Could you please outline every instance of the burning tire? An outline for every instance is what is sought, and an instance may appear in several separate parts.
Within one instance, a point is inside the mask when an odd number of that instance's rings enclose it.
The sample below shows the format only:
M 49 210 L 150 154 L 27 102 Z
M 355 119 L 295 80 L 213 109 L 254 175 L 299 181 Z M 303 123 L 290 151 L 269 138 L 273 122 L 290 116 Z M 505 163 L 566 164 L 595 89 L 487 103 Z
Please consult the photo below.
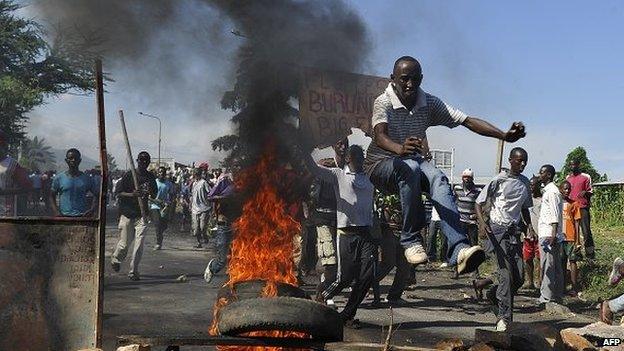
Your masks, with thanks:
M 271 331 L 278 330 L 304 332 L 308 334 L 315 340 L 329 342 L 343 341 L 343 327 L 342 320 L 338 312 L 324 305 L 305 299 L 289 297 L 271 297 L 240 300 L 223 307 L 218 324 L 219 333 L 223 335 L 234 336 L 253 331 Z
M 260 280 L 253 280 L 249 281 L 245 281 L 234 284 L 234 287 L 225 286 L 219 290 L 218 298 L 225 298 L 231 302 L 255 298 L 259 298 L 263 297 L 262 292 L 266 284 L 266 281 Z M 277 289 L 277 296 L 288 297 L 294 297 L 304 299 L 309 299 L 309 296 L 301 289 L 295 286 L 283 283 L 276 283 Z

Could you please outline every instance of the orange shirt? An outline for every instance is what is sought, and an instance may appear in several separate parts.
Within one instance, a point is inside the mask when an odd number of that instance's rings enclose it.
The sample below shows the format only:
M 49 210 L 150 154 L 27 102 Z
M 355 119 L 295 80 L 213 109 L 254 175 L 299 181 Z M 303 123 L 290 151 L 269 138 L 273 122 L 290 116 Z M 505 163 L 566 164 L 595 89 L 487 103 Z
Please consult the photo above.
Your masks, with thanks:
M 563 232 L 565 237 L 565 241 L 569 241 L 573 242 L 577 240 L 578 234 L 576 230 L 576 221 L 581 219 L 581 214 L 580 210 L 581 206 L 576 202 L 569 199 L 564 199 L 563 204 L 563 209 L 562 213 L 563 219 Z

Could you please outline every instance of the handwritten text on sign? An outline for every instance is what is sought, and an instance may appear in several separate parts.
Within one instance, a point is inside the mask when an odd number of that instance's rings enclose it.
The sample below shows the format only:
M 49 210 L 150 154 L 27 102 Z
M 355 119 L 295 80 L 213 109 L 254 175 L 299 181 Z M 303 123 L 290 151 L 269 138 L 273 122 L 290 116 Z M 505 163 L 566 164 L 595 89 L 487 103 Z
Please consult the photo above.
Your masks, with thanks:
M 304 131 L 311 134 L 316 144 L 322 146 L 331 145 L 351 133 L 351 128 L 358 128 L 367 133 L 371 134 L 371 119 L 374 100 L 384 91 L 388 84 L 388 78 L 340 72 L 326 72 L 314 69 L 304 69 L 299 96 L 300 124 Z

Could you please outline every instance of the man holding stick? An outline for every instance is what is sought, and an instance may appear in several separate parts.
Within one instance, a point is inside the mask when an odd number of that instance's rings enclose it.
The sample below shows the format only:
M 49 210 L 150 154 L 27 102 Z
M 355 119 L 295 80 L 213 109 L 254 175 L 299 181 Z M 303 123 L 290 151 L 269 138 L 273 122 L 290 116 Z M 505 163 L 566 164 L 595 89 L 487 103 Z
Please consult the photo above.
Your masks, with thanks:
M 148 209 L 147 200 L 150 196 L 154 197 L 157 191 L 156 179 L 154 175 L 147 170 L 151 160 L 150 154 L 143 150 L 137 157 L 137 167 L 136 172 L 137 180 L 139 185 L 137 190 L 134 184 L 132 171 L 126 172 L 115 188 L 115 194 L 119 200 L 119 208 L 120 218 L 119 223 L 120 237 L 115 250 L 111 257 L 111 261 L 112 269 L 117 273 L 120 269 L 120 264 L 126 257 L 130 243 L 134 240 L 134 244 L 129 274 L 128 275 L 131 280 L 140 280 L 138 268 L 142 255 L 147 226 L 146 217 L 141 210 L 141 206 Z M 143 206 L 138 202 L 143 202 Z

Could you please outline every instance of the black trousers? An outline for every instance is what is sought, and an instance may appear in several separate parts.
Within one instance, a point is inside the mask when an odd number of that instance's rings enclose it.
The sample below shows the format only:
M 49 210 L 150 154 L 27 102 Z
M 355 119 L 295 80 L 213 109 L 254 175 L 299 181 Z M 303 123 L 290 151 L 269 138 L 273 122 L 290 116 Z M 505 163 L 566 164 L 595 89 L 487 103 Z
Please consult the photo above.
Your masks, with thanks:
M 151 209 L 151 218 L 154 224 L 156 235 L 157 245 L 162 245 L 163 239 L 163 232 L 167 229 L 168 225 L 168 218 L 162 216 L 161 211 L 157 209 Z
M 584 238 L 585 253 L 588 258 L 594 258 L 594 242 L 593 237 L 590 226 L 591 225 L 590 208 L 581 208 L 581 216 L 580 225 Z
M 359 306 L 365 297 L 371 286 L 374 276 L 374 267 L 377 257 L 377 247 L 374 243 L 371 237 L 369 228 L 365 227 L 354 227 L 352 228 L 339 228 L 337 236 L 338 265 L 337 270 L 337 276 L 334 282 L 327 287 L 322 293 L 323 299 L 328 299 L 332 298 L 355 280 L 352 290 L 346 305 L 341 314 L 345 320 L 353 319 Z
M 381 242 L 381 261 L 377 265 L 377 269 L 375 273 L 375 279 L 373 285 L 374 298 L 379 301 L 380 295 L 380 289 L 379 282 L 391 272 L 394 267 L 396 267 L 396 272 L 391 286 L 386 299 L 393 300 L 399 299 L 402 295 L 407 285 L 411 272 L 412 265 L 407 260 L 404 254 L 404 250 L 400 244 L 400 237 L 393 234 L 392 230 L 388 228 L 383 230 L 383 236 Z

